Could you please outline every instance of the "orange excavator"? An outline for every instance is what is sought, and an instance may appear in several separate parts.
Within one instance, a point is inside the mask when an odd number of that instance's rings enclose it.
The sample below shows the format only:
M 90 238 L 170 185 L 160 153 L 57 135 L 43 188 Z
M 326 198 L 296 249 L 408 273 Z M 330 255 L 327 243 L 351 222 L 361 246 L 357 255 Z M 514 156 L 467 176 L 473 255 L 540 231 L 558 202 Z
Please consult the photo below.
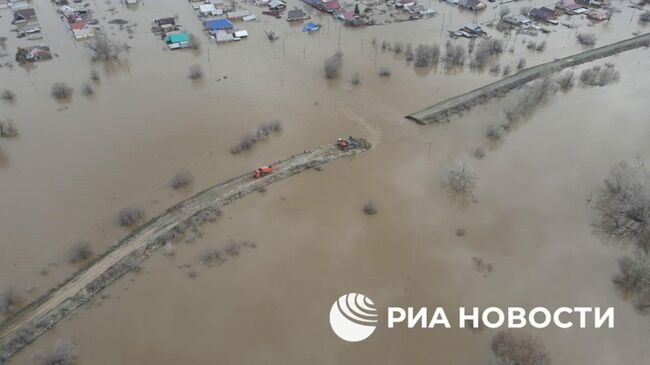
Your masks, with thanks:
M 269 166 L 262 166 L 258 168 L 257 168 L 254 173 L 254 178 L 260 178 L 270 174 L 273 172 L 273 168 Z

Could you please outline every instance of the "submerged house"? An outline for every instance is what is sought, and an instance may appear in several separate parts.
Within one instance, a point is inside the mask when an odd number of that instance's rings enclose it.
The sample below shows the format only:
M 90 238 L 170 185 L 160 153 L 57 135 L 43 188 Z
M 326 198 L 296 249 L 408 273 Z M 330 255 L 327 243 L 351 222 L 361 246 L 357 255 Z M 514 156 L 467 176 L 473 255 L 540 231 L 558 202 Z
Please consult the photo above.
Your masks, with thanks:
M 26 48 L 18 48 L 16 54 L 15 59 L 19 64 L 30 63 L 39 61 L 48 60 L 52 59 L 52 55 L 49 47 L 44 45 L 35 46 Z
M 326 11 L 330 13 L 332 13 L 339 10 L 341 8 L 340 4 L 338 0 L 331 0 L 323 2 L 323 6 L 324 6 Z
M 520 26 L 526 25 L 530 24 L 530 19 L 524 15 L 516 15 L 518 16 L 511 17 L 507 16 L 503 18 L 503 22 L 513 25 Z
M 204 25 L 207 29 L 212 31 L 225 30 L 232 29 L 233 25 L 231 21 L 227 19 L 210 19 L 212 20 L 208 20 L 204 21 Z
M 610 18 L 610 14 L 608 10 L 602 9 L 595 9 L 587 13 L 587 17 L 593 20 L 601 21 L 606 20 Z
M 303 27 L 302 31 L 305 32 L 310 32 L 317 31 L 319 28 L 320 30 L 320 25 L 317 24 L 313 22 L 307 22 Z
M 291 22 L 294 21 L 298 21 L 307 19 L 311 18 L 305 13 L 305 11 L 301 9 L 296 9 L 288 11 L 287 16 L 287 21 Z
M 162 18 L 154 19 L 153 23 L 158 26 L 163 28 L 166 27 L 175 26 L 176 24 L 175 18 L 171 17 L 165 17 L 167 18 Z
M 547 22 L 553 24 L 557 24 L 556 18 L 558 14 L 552 9 L 545 7 L 535 8 L 530 11 L 529 16 L 534 19 Z
M 269 5 L 269 9 L 274 10 L 282 10 L 286 8 L 286 4 L 283 2 L 278 0 L 274 0 L 270 2 L 269 1 L 268 7 Z
M 554 6 L 558 9 L 568 13 L 571 13 L 577 9 L 581 8 L 581 6 L 576 3 L 575 0 L 561 0 Z
M 481 10 L 487 7 L 486 6 L 485 4 L 479 0 L 459 0 L 457 4 L 461 7 L 464 8 L 476 11 L 477 10 Z
M 222 43 L 227 42 L 234 41 L 236 40 L 233 34 L 229 33 L 224 30 L 217 30 L 214 34 L 217 43 Z
M 70 23 L 70 27 L 74 37 L 76 40 L 80 40 L 92 37 L 95 35 L 95 28 L 88 25 L 88 21 L 84 20 L 82 20 L 72 23 Z
M 12 22 L 12 24 L 23 23 L 36 19 L 36 13 L 34 9 L 30 8 L 25 8 L 27 9 L 23 9 L 15 10 L 13 14 L 14 18 Z
M 191 48 L 191 38 L 189 33 L 183 32 L 174 32 L 172 33 L 168 33 L 165 38 L 165 41 L 168 45 L 169 49 L 175 50 L 174 49 Z
M 214 4 L 201 4 L 199 7 L 199 15 L 204 17 L 221 15 L 223 14 L 223 10 L 219 9 L 216 8 Z
M 246 10 L 240 10 L 238 11 L 232 11 L 227 13 L 227 18 L 230 20 L 242 20 L 243 18 L 248 16 L 251 15 L 250 11 Z

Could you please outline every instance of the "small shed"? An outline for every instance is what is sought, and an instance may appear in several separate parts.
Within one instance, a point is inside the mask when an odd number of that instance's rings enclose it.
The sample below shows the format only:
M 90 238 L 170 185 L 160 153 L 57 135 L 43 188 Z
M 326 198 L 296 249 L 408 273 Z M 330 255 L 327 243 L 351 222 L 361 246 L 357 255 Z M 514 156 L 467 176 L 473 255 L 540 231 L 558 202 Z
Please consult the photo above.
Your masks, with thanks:
M 248 37 L 248 33 L 247 30 L 238 30 L 234 32 L 234 37 L 237 38 L 246 38 Z

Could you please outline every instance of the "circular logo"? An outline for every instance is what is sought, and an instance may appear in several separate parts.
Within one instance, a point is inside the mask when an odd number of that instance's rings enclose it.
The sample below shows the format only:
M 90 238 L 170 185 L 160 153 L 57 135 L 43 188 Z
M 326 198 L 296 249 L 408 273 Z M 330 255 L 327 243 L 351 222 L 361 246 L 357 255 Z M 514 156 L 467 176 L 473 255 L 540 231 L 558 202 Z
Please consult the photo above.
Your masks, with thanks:
M 357 293 L 349 293 L 340 297 L 332 305 L 329 316 L 331 328 L 338 337 L 349 342 L 358 342 L 366 339 L 373 333 L 376 327 L 377 319 L 377 311 L 372 300 L 364 295 Z

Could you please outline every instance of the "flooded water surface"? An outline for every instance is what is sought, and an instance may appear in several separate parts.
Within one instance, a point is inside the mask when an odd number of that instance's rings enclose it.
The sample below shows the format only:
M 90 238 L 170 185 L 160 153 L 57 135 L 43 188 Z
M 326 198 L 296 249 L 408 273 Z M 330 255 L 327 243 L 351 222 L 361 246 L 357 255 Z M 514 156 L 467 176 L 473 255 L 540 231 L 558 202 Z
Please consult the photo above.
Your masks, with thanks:
M 228 206 L 219 222 L 205 227 L 196 242 L 176 242 L 173 257 L 156 252 L 138 273 L 130 273 L 15 357 L 11 363 L 27 364 L 35 352 L 48 349 L 60 338 L 72 339 L 79 347 L 79 363 L 87 364 L 305 364 L 406 363 L 475 364 L 489 361 L 492 330 L 378 328 L 370 339 L 360 343 L 343 343 L 330 330 L 328 315 L 333 301 L 345 292 L 363 292 L 381 308 L 392 306 L 443 306 L 452 314 L 461 306 L 583 306 L 616 307 L 615 329 L 532 330 L 546 344 L 554 364 L 642 364 L 650 361 L 647 345 L 650 323 L 617 294 L 611 282 L 622 250 L 604 244 L 592 233 L 590 199 L 614 163 L 649 156 L 648 106 L 650 62 L 647 49 L 633 50 L 595 63 L 613 62 L 621 73 L 620 82 L 601 88 L 579 88 L 557 94 L 514 128 L 500 144 L 486 144 L 486 127 L 504 121 L 504 110 L 517 103 L 520 90 L 451 119 L 450 123 L 419 126 L 402 116 L 499 78 L 487 72 L 414 68 L 401 56 L 381 49 L 381 42 L 446 44 L 449 31 L 475 19 L 484 23 L 498 17 L 493 3 L 476 17 L 442 2 L 424 2 L 440 13 L 431 19 L 356 29 L 345 28 L 329 16 L 310 11 L 313 20 L 324 27 L 311 35 L 298 26 L 261 14 L 262 8 L 246 3 L 240 5 L 253 11 L 259 20 L 246 24 L 250 39 L 218 46 L 203 34 L 189 2 L 146 0 L 133 9 L 115 1 L 88 2 L 108 34 L 132 47 L 116 63 L 91 63 L 82 42 L 76 42 L 50 2 L 33 0 L 45 39 L 56 55 L 51 61 L 0 69 L 0 89 L 9 88 L 18 94 L 14 103 L 0 102 L 0 119 L 12 118 L 21 132 L 17 138 L 0 140 L 0 289 L 14 286 L 26 304 L 79 268 L 66 262 L 69 247 L 83 239 L 99 254 L 130 232 L 117 224 L 117 211 L 127 206 L 141 207 L 150 219 L 176 203 L 214 184 L 345 135 L 363 136 L 374 144 L 370 151 L 285 180 Z M 603 25 L 565 15 L 561 19 L 580 28 L 554 27 L 549 35 L 504 37 L 508 50 L 493 62 L 513 66 L 524 56 L 529 66 L 584 50 L 573 40 L 577 31 L 595 32 L 601 46 L 644 31 L 635 21 L 639 11 L 616 2 L 621 11 Z M 447 169 L 458 158 L 481 147 L 486 157 L 472 160 L 480 176 L 474 199 L 459 201 L 442 185 Z M 179 24 L 202 40 L 200 50 L 171 51 L 149 30 L 152 18 L 177 15 Z M 280 119 L 284 129 L 243 154 L 231 155 L 230 148 L 260 123 Z M 256 246 L 212 268 L 199 263 L 199 255 L 209 249 L 226 247 L 231 240 L 254 242 Z M 15 38 L 9 9 L 1 9 L 0 29 L 8 38 L 5 62 L 12 59 L 16 47 L 35 42 Z M 327 80 L 323 74 L 324 59 L 340 50 L 343 56 L 339 79 Z M 52 83 L 64 81 L 75 89 L 71 100 L 61 103 L 49 96 Z M 183 167 L 196 177 L 190 189 L 171 190 L 170 179 Z M 92 97 L 80 93 L 93 69 L 101 74 Z M 206 76 L 200 81 L 188 80 L 189 66 L 200 64 Z M 527 49 L 522 39 L 548 42 L 542 54 Z M 132 34 L 107 21 L 119 18 L 136 25 Z M 476 270 L 474 257 L 493 266 L 488 274 Z M 361 208 L 373 200 L 379 213 L 366 216 Z M 273 43 L 267 40 L 263 31 L 274 30 L 282 36 Z M 363 80 L 358 86 L 348 82 L 355 73 Z M 391 77 L 379 77 L 380 68 L 390 68 Z M 488 34 L 503 38 L 496 30 L 487 27 Z M 303 4 L 289 0 L 289 8 Z

